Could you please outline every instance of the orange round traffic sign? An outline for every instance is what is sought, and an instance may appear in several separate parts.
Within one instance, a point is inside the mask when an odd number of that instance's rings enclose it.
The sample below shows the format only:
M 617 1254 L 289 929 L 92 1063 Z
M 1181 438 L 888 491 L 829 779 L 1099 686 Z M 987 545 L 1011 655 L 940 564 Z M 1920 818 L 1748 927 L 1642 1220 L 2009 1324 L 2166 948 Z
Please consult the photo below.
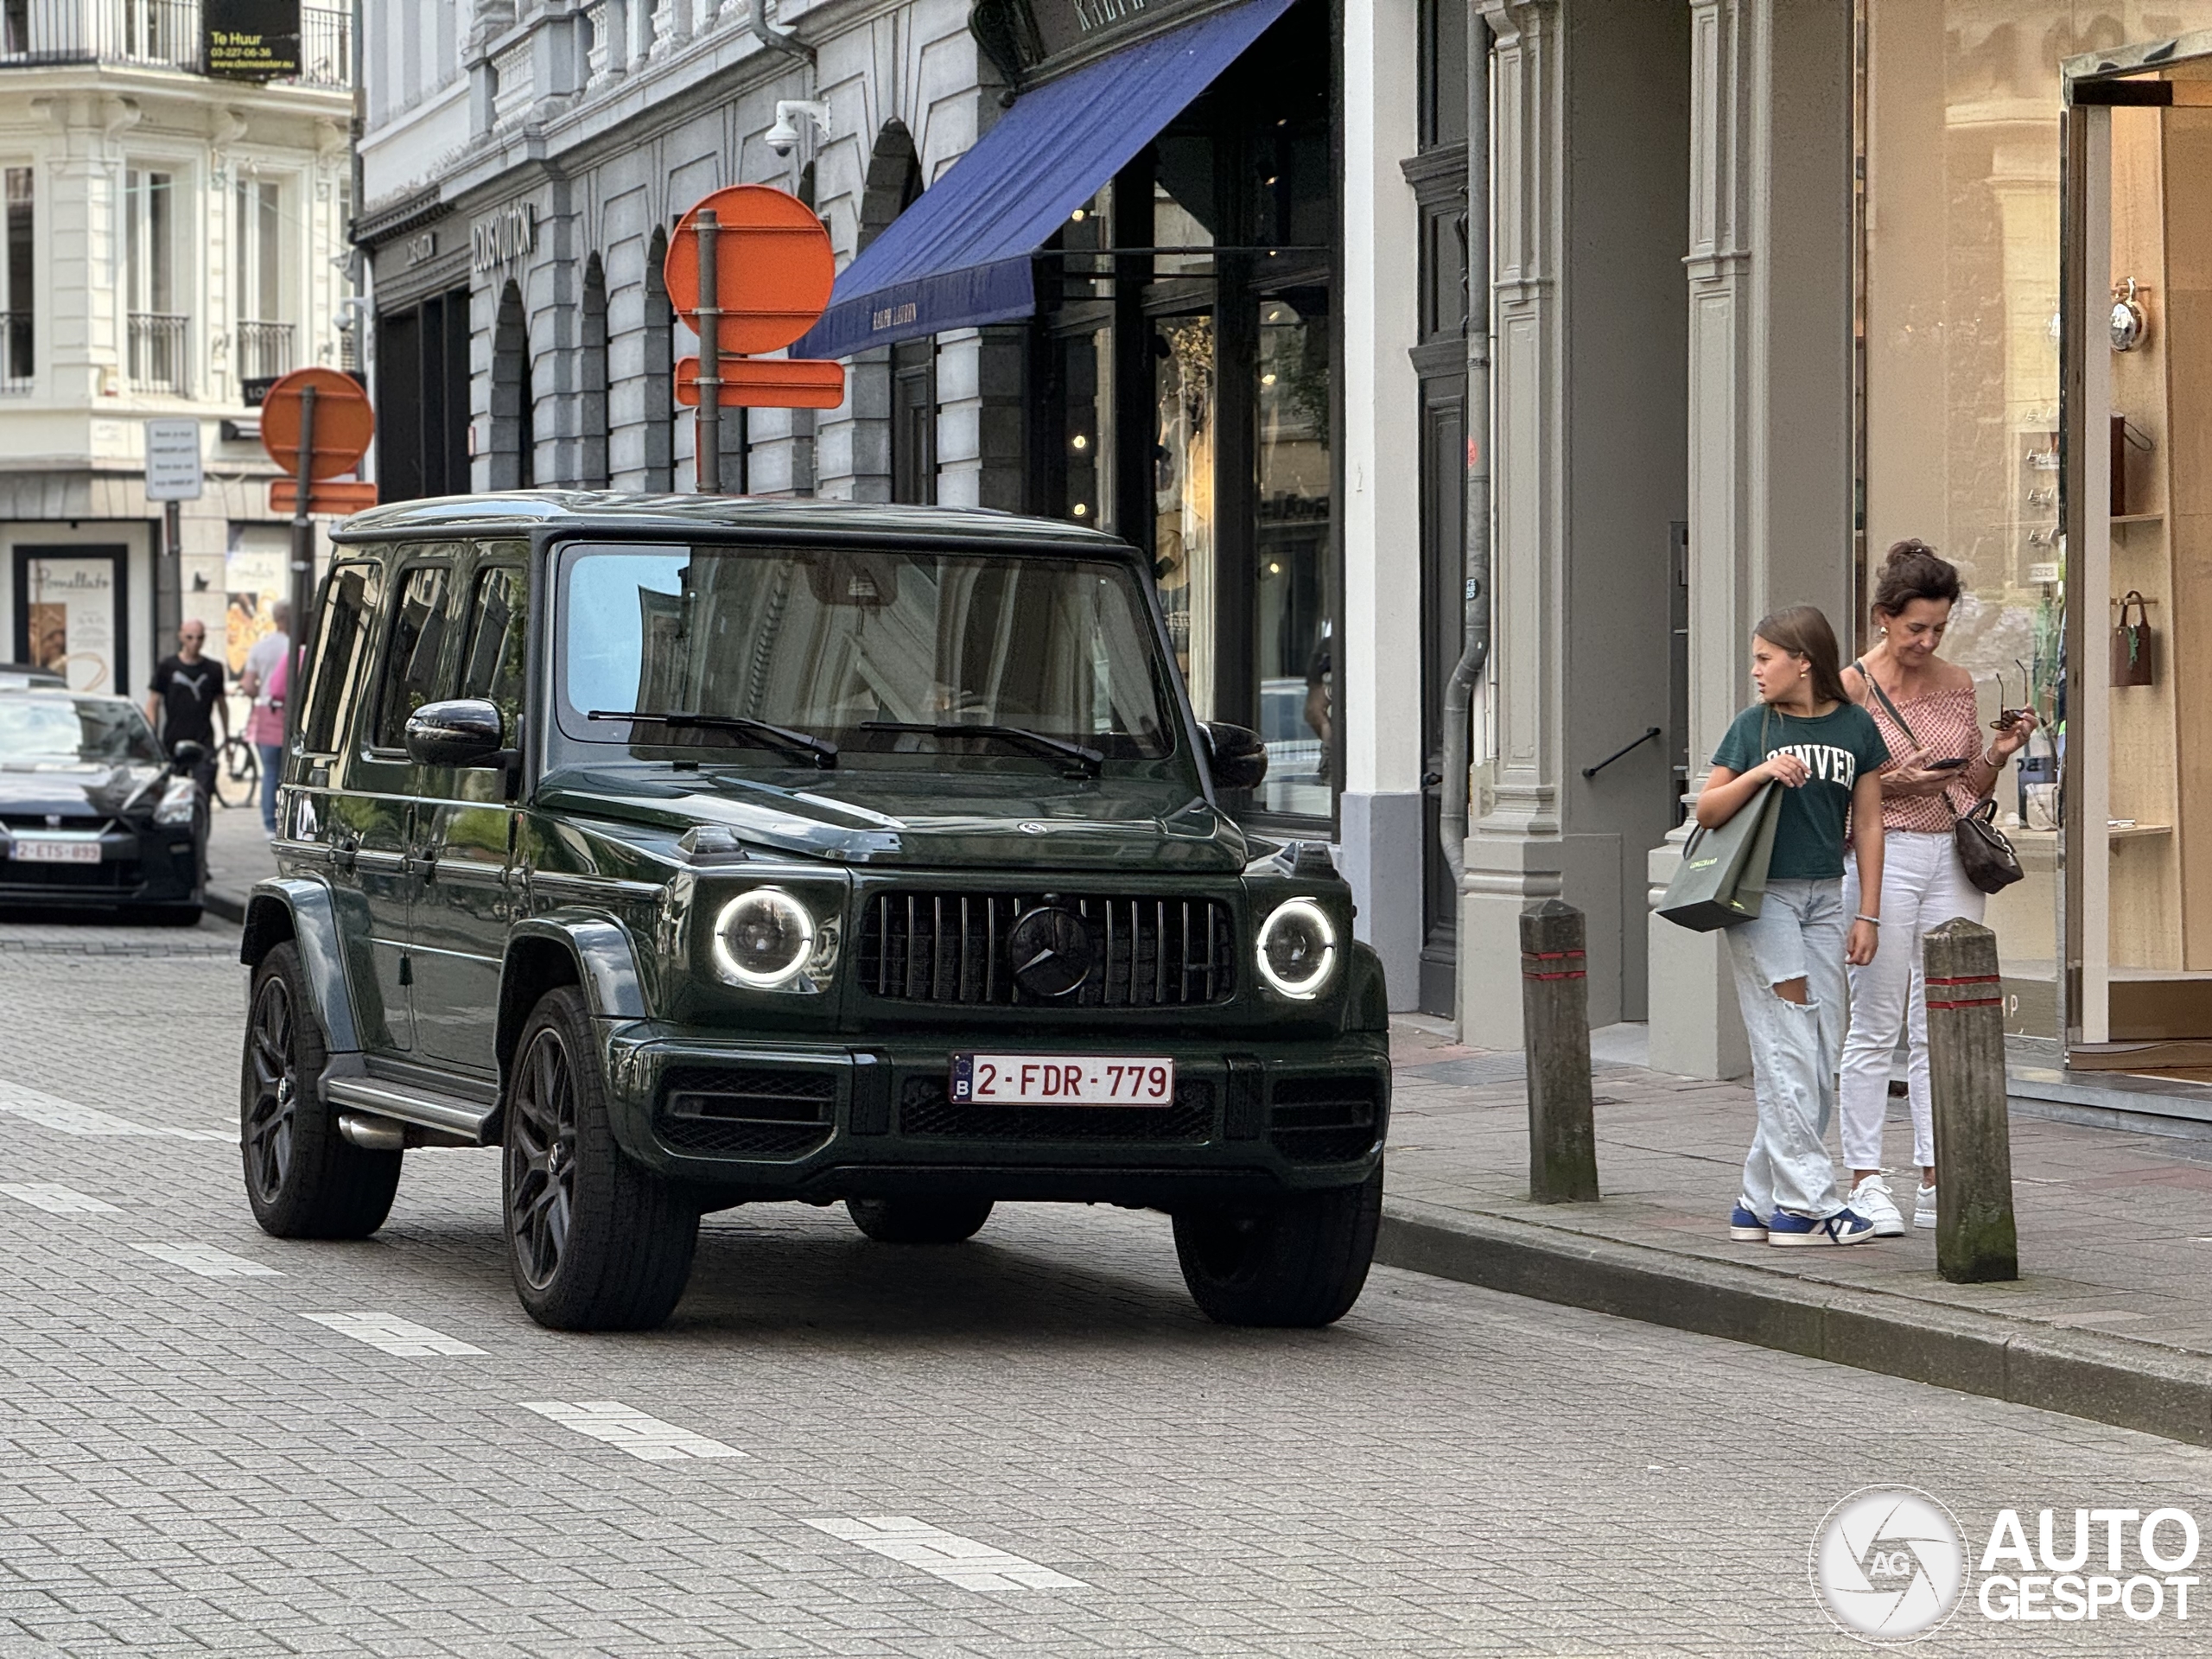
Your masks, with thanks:
M 315 366 L 293 371 L 278 378 L 264 397 L 260 416 L 261 442 L 272 461 L 289 474 L 297 474 L 303 388 L 311 385 L 316 391 L 311 478 L 329 479 L 356 470 L 374 436 L 375 419 L 365 390 L 353 378 L 334 368 Z
M 716 190 L 698 202 L 679 222 L 668 246 L 663 275 L 672 306 L 690 327 L 698 329 L 698 213 L 715 212 L 721 230 L 717 251 L 717 303 L 722 314 L 718 345 L 721 352 L 747 355 L 772 352 L 795 342 L 817 321 L 829 302 L 836 270 L 830 236 L 810 208 L 788 192 L 760 184 L 740 184 Z

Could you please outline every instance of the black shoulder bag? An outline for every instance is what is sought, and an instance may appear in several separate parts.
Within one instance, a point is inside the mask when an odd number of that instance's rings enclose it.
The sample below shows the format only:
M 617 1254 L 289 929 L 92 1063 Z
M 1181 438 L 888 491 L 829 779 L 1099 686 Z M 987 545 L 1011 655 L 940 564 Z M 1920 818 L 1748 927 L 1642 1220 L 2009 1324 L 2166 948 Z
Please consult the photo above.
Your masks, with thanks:
M 1969 883 L 1986 894 L 1993 894 L 2023 879 L 2024 874 L 2011 842 L 1994 824 L 1995 802 L 1993 795 L 1983 797 L 1965 814 L 1953 808 L 1955 846 Z M 1901 713 L 1861 660 L 1852 664 L 1895 723 L 1917 749 L 1918 741 Z M 1947 787 L 1942 798 L 1947 808 L 1950 808 Z

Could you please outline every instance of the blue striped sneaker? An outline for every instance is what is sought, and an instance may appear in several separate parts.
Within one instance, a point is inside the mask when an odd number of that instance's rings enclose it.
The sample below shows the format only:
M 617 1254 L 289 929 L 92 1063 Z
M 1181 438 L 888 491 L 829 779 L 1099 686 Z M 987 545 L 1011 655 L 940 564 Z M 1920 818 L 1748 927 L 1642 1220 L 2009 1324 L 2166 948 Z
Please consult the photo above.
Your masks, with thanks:
M 1863 1243 L 1875 1236 L 1873 1224 L 1847 1207 L 1831 1217 L 1816 1219 L 1777 1211 L 1769 1218 L 1767 1243 L 1775 1246 L 1843 1245 Z
M 1766 1243 L 1769 1239 L 1769 1228 L 1753 1211 L 1740 1203 L 1733 1207 L 1730 1220 L 1730 1237 L 1733 1242 L 1751 1243 Z

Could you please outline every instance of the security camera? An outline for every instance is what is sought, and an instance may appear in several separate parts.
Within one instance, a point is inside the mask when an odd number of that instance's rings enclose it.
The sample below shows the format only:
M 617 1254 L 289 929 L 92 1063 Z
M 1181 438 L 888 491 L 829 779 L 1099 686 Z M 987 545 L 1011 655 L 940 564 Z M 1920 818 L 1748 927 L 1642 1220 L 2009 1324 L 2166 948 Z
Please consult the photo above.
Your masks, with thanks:
M 823 138 L 831 136 L 830 108 L 826 101 L 797 100 L 779 100 L 775 106 L 775 120 L 764 137 L 767 146 L 779 156 L 789 156 L 797 147 L 800 135 L 792 118 L 797 115 L 810 120 Z

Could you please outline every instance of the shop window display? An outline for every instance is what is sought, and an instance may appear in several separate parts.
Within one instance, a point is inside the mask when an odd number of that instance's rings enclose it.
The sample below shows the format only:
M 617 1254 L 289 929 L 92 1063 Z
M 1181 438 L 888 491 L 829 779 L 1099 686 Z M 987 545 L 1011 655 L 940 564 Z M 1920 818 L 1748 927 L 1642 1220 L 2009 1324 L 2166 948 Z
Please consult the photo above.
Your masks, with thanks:
M 1957 564 L 1970 592 L 1956 608 L 1944 653 L 1974 674 L 1984 721 L 2030 695 L 2056 747 L 2068 738 L 2060 680 L 2067 553 L 2059 526 L 2061 64 L 2069 56 L 2212 26 L 2212 0 L 2167 0 L 2157 5 L 2000 0 L 1860 0 L 1865 75 L 1860 133 L 1865 182 L 1859 340 L 1864 379 L 1862 597 L 1891 543 L 1922 536 Z M 2212 926 L 2192 945 L 2183 940 L 2178 836 L 2172 835 L 2175 725 L 2170 690 L 2117 692 L 2144 705 L 2113 709 L 2113 815 L 2128 833 L 2114 842 L 2111 952 L 2116 979 L 2212 966 Z M 1999 933 L 2011 1030 L 2058 1036 L 2059 807 L 2053 754 L 2040 742 L 1999 782 L 1998 800 L 2030 878 L 1991 901 L 1987 921 Z M 2170 560 L 2162 518 L 2164 404 L 2151 358 L 2139 353 L 2113 377 L 2113 400 L 2152 451 L 2132 450 L 2121 467 L 2139 494 L 2113 537 L 2114 591 L 2161 579 Z M 2129 174 L 2139 189 L 2156 174 L 2154 143 Z M 2126 162 L 2125 123 L 2114 123 L 2115 168 Z

